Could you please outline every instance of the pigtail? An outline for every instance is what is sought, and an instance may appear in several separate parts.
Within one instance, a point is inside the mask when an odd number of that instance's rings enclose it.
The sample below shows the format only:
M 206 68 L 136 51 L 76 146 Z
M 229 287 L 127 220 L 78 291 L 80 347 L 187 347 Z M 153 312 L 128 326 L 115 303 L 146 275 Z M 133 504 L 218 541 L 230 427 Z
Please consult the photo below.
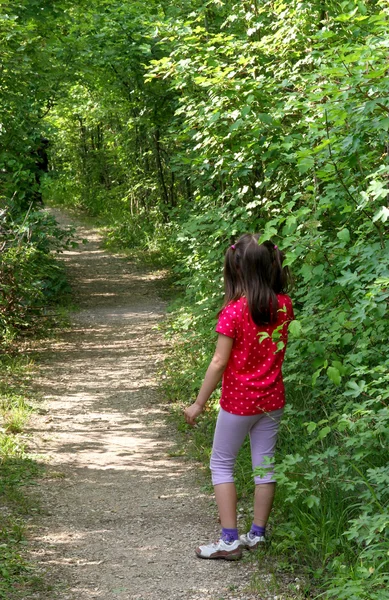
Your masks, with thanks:
M 240 249 L 237 248 L 237 245 L 231 245 L 228 249 L 225 256 L 224 271 L 225 297 L 224 306 L 231 301 L 236 300 L 244 294 L 240 270 L 241 254 Z
M 290 271 L 288 267 L 283 267 L 283 262 L 285 258 L 284 252 L 280 250 L 278 246 L 274 244 L 273 249 L 274 253 L 275 267 L 273 271 L 273 276 L 272 287 L 276 293 L 286 293 L 291 283 L 291 278 Z
M 284 253 L 271 241 L 267 241 L 262 244 L 258 244 L 259 235 L 245 234 L 234 244 L 228 248 L 225 258 L 224 274 L 225 288 L 225 299 L 224 306 L 233 301 L 245 295 L 250 313 L 253 320 L 257 325 L 274 324 L 277 320 L 278 303 L 277 294 L 286 293 L 290 277 L 288 268 L 283 268 Z
M 254 322 L 258 325 L 270 324 L 277 321 L 278 301 L 276 293 L 273 287 L 273 263 L 271 253 L 274 252 L 273 246 L 270 253 L 269 243 L 258 244 L 258 236 L 252 236 L 251 242 L 245 247 L 244 264 L 242 271 L 242 275 L 249 311 Z

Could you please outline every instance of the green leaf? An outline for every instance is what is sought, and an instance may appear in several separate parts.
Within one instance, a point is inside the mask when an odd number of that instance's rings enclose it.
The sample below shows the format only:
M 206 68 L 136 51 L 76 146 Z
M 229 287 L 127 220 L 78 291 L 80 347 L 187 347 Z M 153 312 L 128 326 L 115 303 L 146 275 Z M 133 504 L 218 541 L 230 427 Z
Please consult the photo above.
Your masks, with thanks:
M 387 117 L 379 121 L 379 127 L 387 131 L 389 130 L 389 117 Z
M 265 241 L 270 241 L 273 237 L 277 235 L 277 229 L 272 225 L 268 222 L 265 226 L 264 232 L 260 238 L 259 237 L 258 243 L 261 244 Z
M 266 113 L 258 113 L 258 116 L 261 121 L 267 124 L 273 124 L 273 119 L 271 115 Z
M 342 340 L 344 344 L 348 344 L 352 341 L 353 337 L 353 334 L 351 333 L 346 333 L 342 336 Z
M 230 130 L 231 132 L 235 130 L 240 128 L 244 123 L 244 121 L 240 118 L 239 118 L 230 126 Z
M 358 384 L 355 380 L 351 380 L 346 383 L 348 390 L 345 392 L 345 396 L 346 395 L 356 398 L 360 396 L 364 391 L 366 382 L 362 379 Z
M 262 332 L 258 333 L 258 338 L 260 343 L 261 343 L 266 339 L 270 338 L 270 337 L 269 333 L 265 332 Z
M 331 431 L 331 427 L 330 426 L 326 426 L 319 432 L 318 437 L 317 439 L 320 440 L 324 439 L 330 432 Z
M 350 241 L 350 234 L 349 229 L 345 228 L 344 228 L 337 233 L 337 237 L 342 241 L 346 243 Z
M 307 505 L 309 508 L 313 508 L 315 506 L 319 506 L 320 504 L 320 500 L 317 496 L 311 495 L 310 495 L 304 499 L 304 501 Z
M 317 423 L 313 422 L 310 422 L 306 424 L 308 433 L 311 434 L 317 427 Z
M 341 376 L 339 371 L 336 367 L 330 366 L 327 370 L 327 374 L 330 379 L 335 385 L 339 385 L 341 381 Z
M 302 335 L 301 334 L 302 329 L 301 322 L 297 320 L 294 320 L 289 323 L 288 330 L 292 337 L 298 338 Z
M 314 387 L 316 384 L 318 378 L 321 374 L 322 369 L 320 368 L 313 373 L 312 378 L 312 386 Z
M 301 268 L 301 273 L 304 278 L 304 279 L 306 282 L 312 279 L 313 275 L 313 271 L 312 266 L 307 264 L 303 264 L 303 265 Z
M 297 165 L 300 173 L 303 174 L 314 167 L 314 159 L 311 157 L 306 157 L 299 160 Z

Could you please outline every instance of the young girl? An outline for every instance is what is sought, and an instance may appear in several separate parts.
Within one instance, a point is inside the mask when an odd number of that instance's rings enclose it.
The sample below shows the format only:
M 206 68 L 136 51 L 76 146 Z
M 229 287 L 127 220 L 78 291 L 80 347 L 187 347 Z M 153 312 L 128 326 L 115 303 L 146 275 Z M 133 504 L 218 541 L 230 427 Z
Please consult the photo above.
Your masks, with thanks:
M 273 457 L 279 425 L 285 402 L 285 395 L 281 369 L 286 348 L 288 323 L 294 319 L 291 299 L 285 294 L 289 277 L 288 268 L 282 266 L 283 254 L 277 246 L 269 241 L 258 244 L 259 235 L 245 234 L 226 251 L 224 271 L 225 293 L 224 306 L 220 312 L 216 329 L 218 339 L 215 353 L 206 373 L 205 378 L 195 402 L 184 411 L 186 422 L 193 425 L 223 375 L 220 409 L 215 431 L 210 466 L 222 529 L 221 536 L 218 542 L 200 546 L 196 550 L 197 557 L 236 560 L 242 557 L 242 548 L 254 549 L 265 540 L 265 528 L 272 507 L 275 489 L 273 467 L 269 458 Z M 253 469 L 262 466 L 261 475 L 255 476 L 254 520 L 248 533 L 238 537 L 236 507 L 237 501 L 233 470 L 238 452 L 247 434 L 250 438 Z

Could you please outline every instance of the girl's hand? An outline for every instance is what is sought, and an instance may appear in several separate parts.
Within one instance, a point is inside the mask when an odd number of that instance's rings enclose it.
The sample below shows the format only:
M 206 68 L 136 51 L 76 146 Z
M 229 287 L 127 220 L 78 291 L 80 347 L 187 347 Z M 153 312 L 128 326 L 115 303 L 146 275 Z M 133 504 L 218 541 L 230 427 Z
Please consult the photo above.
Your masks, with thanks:
M 195 402 L 184 410 L 184 414 L 186 422 L 191 425 L 195 425 L 195 421 L 200 414 L 202 413 L 203 409 L 204 408 Z
M 206 373 L 204 380 L 197 397 L 196 401 L 190 406 L 184 410 L 184 414 L 186 422 L 193 426 L 197 418 L 202 412 L 207 402 L 218 383 L 221 379 L 224 371 L 228 363 L 234 340 L 231 338 L 222 334 L 219 334 L 215 352 Z

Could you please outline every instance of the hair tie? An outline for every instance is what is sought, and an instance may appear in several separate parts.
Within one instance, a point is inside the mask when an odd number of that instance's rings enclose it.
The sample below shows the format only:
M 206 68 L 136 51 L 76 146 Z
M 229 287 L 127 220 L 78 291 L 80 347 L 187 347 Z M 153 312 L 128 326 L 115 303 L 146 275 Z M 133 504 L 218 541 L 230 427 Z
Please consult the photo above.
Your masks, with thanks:
M 235 250 L 235 244 L 233 244 L 232 246 L 231 244 L 231 249 L 234 250 Z

